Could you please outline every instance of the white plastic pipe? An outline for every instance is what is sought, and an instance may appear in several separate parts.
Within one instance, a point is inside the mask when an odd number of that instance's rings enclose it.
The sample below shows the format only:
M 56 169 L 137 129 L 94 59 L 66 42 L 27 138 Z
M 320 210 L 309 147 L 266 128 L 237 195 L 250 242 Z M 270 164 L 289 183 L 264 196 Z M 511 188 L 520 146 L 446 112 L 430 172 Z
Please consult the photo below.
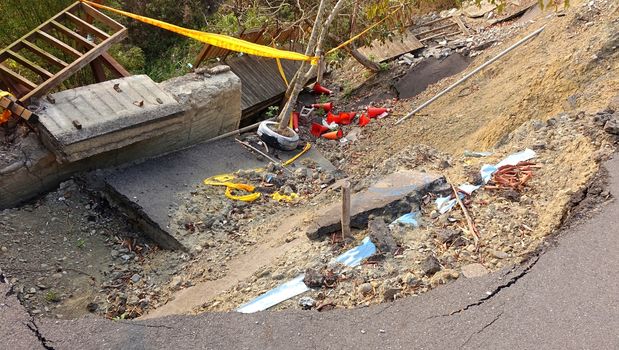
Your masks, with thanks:
M 452 90 L 459 85 L 464 82 L 484 68 L 490 65 L 517 47 L 521 45 L 540 33 L 545 29 L 545 26 L 541 28 L 528 35 L 493 58 L 480 66 L 465 76 L 461 79 L 444 90 L 426 102 L 421 105 L 411 112 L 396 122 L 395 125 L 397 125 L 409 118 L 418 112 L 432 103 L 439 98 L 447 93 Z

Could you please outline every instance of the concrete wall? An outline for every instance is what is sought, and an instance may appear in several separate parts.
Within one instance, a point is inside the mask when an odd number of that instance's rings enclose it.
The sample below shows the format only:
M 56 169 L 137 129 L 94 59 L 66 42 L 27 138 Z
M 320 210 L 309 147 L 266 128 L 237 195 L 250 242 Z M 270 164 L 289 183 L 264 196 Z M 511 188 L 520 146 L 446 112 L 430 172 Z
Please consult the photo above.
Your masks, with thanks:
M 55 188 L 61 182 L 80 172 L 127 164 L 133 164 L 151 158 L 189 147 L 238 128 L 241 117 L 241 81 L 232 71 L 225 71 L 218 74 L 210 75 L 190 74 L 161 83 L 161 87 L 173 94 L 186 109 L 172 118 L 183 126 L 166 133 L 77 161 L 69 163 L 58 163 L 54 153 L 45 148 L 32 132 L 21 144 L 22 158 L 10 165 L 0 170 L 0 209 L 13 207 Z

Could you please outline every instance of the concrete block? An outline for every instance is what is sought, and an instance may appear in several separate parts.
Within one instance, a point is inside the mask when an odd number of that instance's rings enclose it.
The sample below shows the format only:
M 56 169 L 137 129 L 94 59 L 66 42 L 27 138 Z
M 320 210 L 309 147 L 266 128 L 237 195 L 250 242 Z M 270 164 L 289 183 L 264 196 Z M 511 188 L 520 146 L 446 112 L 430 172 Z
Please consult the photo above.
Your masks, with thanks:
M 383 178 L 366 190 L 352 195 L 351 200 L 351 228 L 363 229 L 367 227 L 370 215 L 376 215 L 385 216 L 393 220 L 406 213 L 410 212 L 413 203 L 419 203 L 423 195 L 438 188 L 445 183 L 445 179 L 440 175 L 413 171 L 398 171 Z M 306 235 L 311 239 L 317 239 L 325 235 L 341 230 L 341 203 L 337 202 L 315 213 L 306 230 Z

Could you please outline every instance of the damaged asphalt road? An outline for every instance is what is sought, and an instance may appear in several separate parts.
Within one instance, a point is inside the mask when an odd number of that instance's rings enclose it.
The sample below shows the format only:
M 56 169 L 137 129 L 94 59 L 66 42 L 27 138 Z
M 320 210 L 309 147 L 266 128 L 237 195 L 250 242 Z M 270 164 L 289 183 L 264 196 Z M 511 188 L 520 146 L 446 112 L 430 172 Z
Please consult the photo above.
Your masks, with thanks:
M 614 267 L 619 265 L 617 230 L 619 202 L 613 201 L 602 209 L 594 218 L 559 235 L 557 244 L 538 256 L 531 257 L 526 264 L 511 271 L 502 271 L 474 279 L 462 278 L 448 285 L 425 294 L 374 307 L 326 312 L 304 311 L 264 312 L 246 315 L 235 313 L 207 313 L 197 316 L 176 316 L 139 322 L 133 321 L 117 322 L 94 318 L 66 321 L 43 319 L 37 321 L 37 333 L 28 328 L 30 318 L 8 291 L 8 284 L 0 283 L 0 291 L 4 296 L 0 329 L 3 344 L 13 349 L 29 348 L 66 349 L 161 349 L 173 347 L 183 349 L 196 348 L 219 349 L 339 349 L 484 348 L 533 348 L 556 349 L 589 348 L 611 349 L 619 347 L 619 302 L 616 297 L 619 290 L 619 272 Z M 610 174 L 610 193 L 619 194 L 619 158 L 606 163 Z

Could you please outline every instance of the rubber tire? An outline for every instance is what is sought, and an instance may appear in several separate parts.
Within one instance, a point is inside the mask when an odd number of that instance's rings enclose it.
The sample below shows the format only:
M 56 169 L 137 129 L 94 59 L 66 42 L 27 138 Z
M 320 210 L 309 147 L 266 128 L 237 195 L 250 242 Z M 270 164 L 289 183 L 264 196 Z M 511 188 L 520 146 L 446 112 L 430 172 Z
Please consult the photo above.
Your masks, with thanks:
M 272 121 L 264 121 L 259 125 L 257 133 L 261 140 L 269 145 L 284 151 L 291 151 L 297 149 L 300 140 L 298 134 L 294 130 L 289 127 L 287 129 L 294 135 L 291 137 L 287 137 L 279 134 L 270 128 L 269 125 L 274 125 L 278 127 L 279 123 Z

